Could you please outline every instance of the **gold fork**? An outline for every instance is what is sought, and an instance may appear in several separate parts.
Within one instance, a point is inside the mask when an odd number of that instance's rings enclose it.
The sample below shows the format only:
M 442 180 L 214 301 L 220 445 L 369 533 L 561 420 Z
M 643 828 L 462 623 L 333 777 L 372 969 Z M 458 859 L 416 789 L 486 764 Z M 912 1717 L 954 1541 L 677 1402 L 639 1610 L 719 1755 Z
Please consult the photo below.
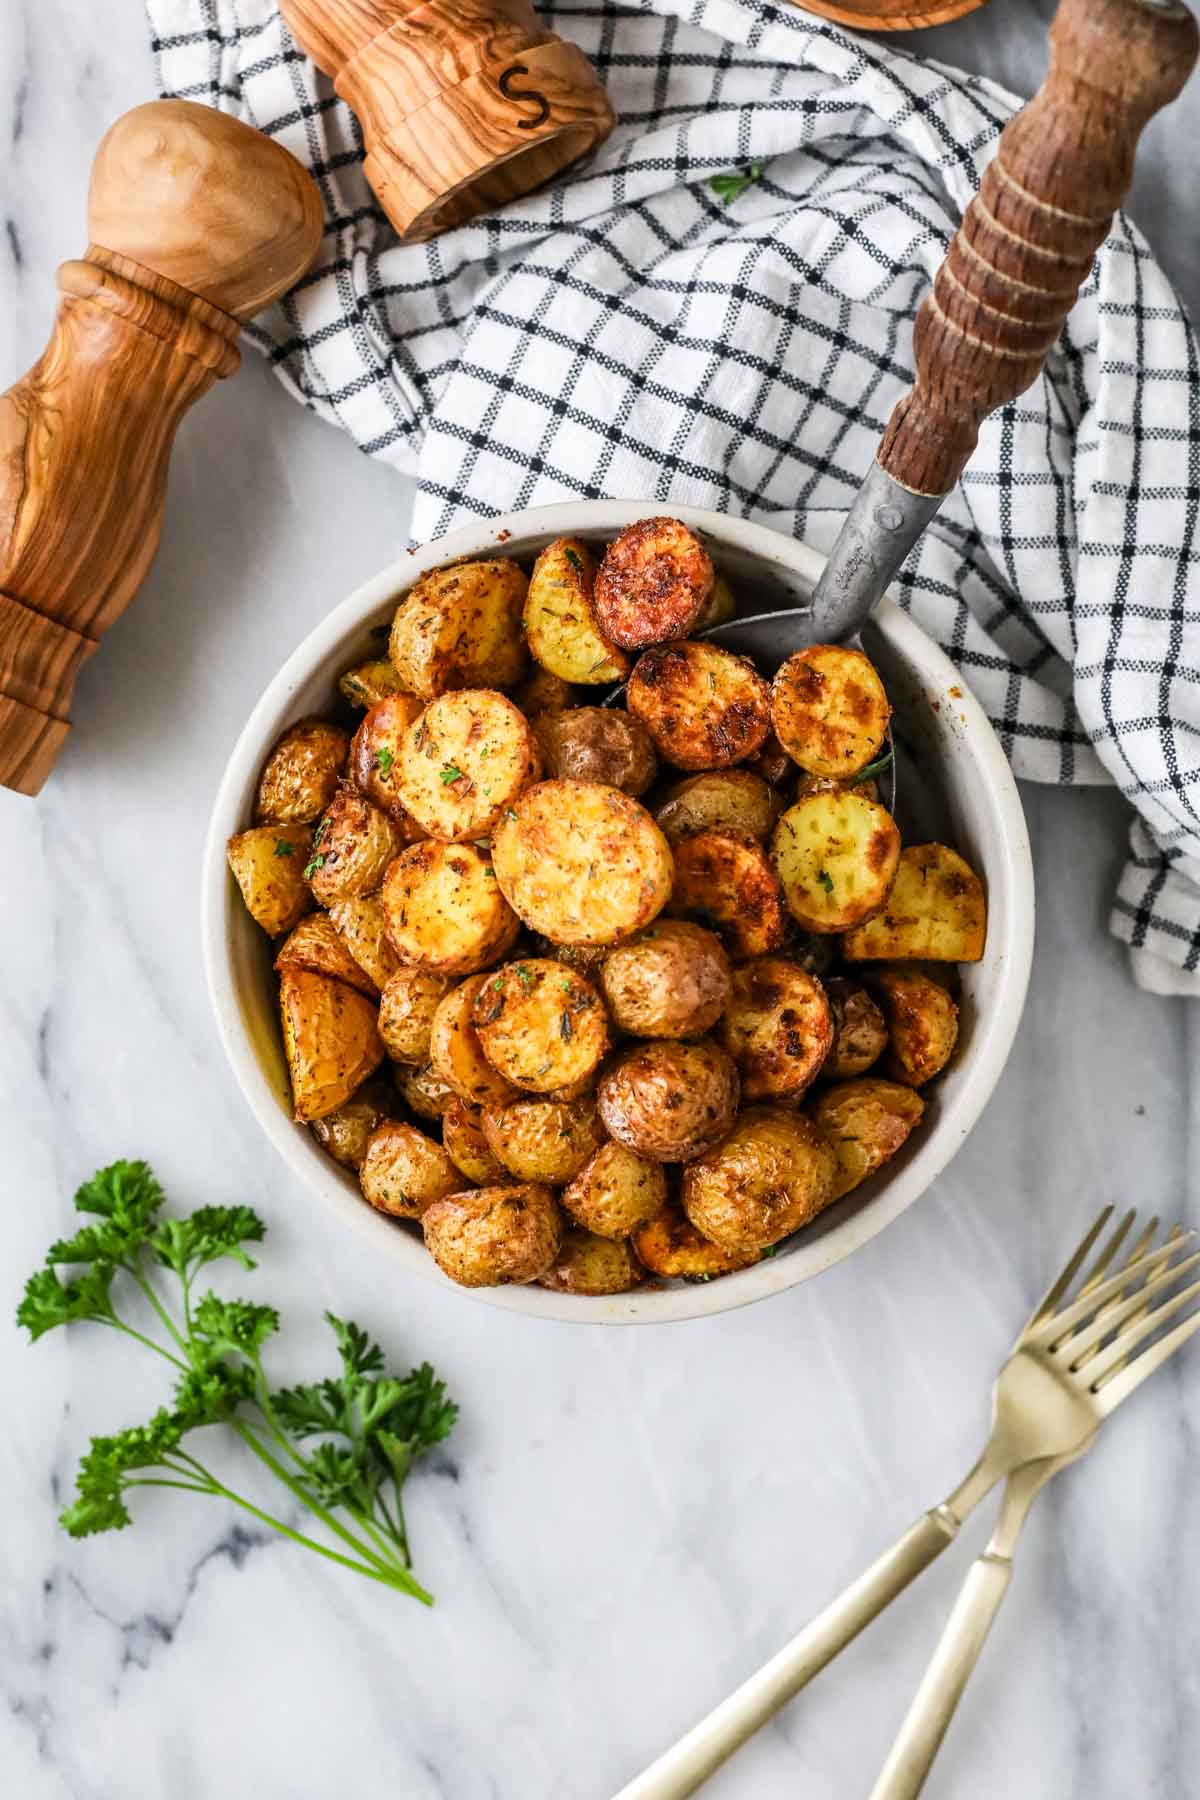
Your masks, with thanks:
M 1087 1452 L 1103 1420 L 1200 1327 L 1200 1309 L 1163 1329 L 1200 1295 L 1200 1279 L 1173 1293 L 1177 1283 L 1200 1265 L 1200 1253 L 1182 1254 L 1193 1234 L 1177 1228 L 1155 1248 L 1158 1220 L 1150 1220 L 1115 1273 L 1111 1273 L 1137 1222 L 1132 1210 L 1122 1219 L 1075 1286 L 1113 1214 L 1111 1206 L 1101 1213 L 1020 1334 L 995 1383 L 991 1435 L 975 1466 L 943 1503 L 925 1515 L 778 1654 L 620 1793 L 615 1800 L 681 1800 L 692 1793 L 755 1731 L 809 1681 L 954 1540 L 964 1520 L 1001 1479 L 1007 1483 L 998 1523 L 986 1551 L 975 1561 L 871 1800 L 910 1800 L 919 1793 L 1008 1585 L 1016 1540 L 1033 1500 L 1052 1475 Z

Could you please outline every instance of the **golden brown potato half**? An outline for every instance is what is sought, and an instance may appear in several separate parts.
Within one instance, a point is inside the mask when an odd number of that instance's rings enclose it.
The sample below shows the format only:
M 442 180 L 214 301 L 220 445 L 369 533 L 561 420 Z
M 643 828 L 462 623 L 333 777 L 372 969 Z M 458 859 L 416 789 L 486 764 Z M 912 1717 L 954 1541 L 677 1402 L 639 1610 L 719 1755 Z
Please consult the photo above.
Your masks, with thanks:
M 542 715 L 537 724 L 536 735 L 542 751 L 544 770 L 549 778 L 563 778 L 612 786 L 636 797 L 649 789 L 658 771 L 654 750 L 647 732 L 633 716 L 616 708 L 582 707 Z
M 871 985 L 886 1019 L 890 1052 L 886 1073 L 892 1078 L 912 1087 L 920 1087 L 942 1071 L 952 1056 L 958 1037 L 958 1007 L 950 993 L 938 982 L 915 970 L 884 968 L 871 976 Z
M 590 1232 L 609 1239 L 625 1238 L 656 1216 L 668 1200 L 668 1183 L 661 1164 L 643 1156 L 613 1139 L 602 1144 L 570 1181 L 559 1197 L 567 1213 Z
M 427 699 L 453 689 L 512 686 L 525 671 L 526 651 L 520 625 L 528 581 L 517 564 L 507 559 L 483 559 L 434 570 L 420 579 L 396 609 L 389 641 L 389 656 L 405 689 Z
M 675 846 L 675 880 L 668 910 L 673 914 L 693 917 L 719 933 L 731 957 L 736 961 L 766 954 L 784 944 L 789 930 L 781 885 L 764 847 L 748 834 L 728 828 L 715 828 L 693 834 Z
M 694 634 L 698 636 L 736 618 L 738 609 L 734 593 L 728 581 L 718 572 L 715 576 L 709 597 L 691 629 Z
M 264 767 L 258 785 L 255 809 L 255 822 L 311 824 L 326 810 L 333 798 L 348 760 L 349 735 L 339 727 L 319 719 L 305 719 L 290 727 L 277 742 Z
M 473 1018 L 483 1050 L 493 1067 L 516 1086 L 543 1094 L 575 1085 L 593 1072 L 608 1048 L 608 1025 L 600 995 L 590 981 L 567 965 L 551 959 L 530 959 L 509 963 L 480 982 L 475 994 Z
M 759 1253 L 751 1251 L 735 1252 L 724 1249 L 703 1236 L 690 1221 L 677 1201 L 669 1201 L 657 1215 L 633 1234 L 631 1241 L 637 1257 L 647 1270 L 660 1278 L 705 1281 L 749 1267 L 760 1260 Z
M 964 859 L 953 850 L 937 842 L 906 848 L 900 856 L 896 878 L 882 912 L 844 935 L 842 947 L 847 962 L 875 960 L 898 961 L 913 960 L 975 962 L 983 956 L 986 938 L 987 905 L 981 881 Z
M 316 900 L 326 907 L 338 901 L 377 892 L 389 864 L 403 847 L 404 835 L 386 814 L 350 785 L 341 785 L 314 832 L 312 851 L 304 872 Z
M 725 1009 L 731 993 L 730 963 L 717 936 L 690 921 L 661 919 L 609 953 L 602 970 L 602 985 L 613 1019 L 622 1030 L 643 1037 L 681 1038 L 701 1034 L 714 1025 Z
M 509 1178 L 509 1173 L 491 1151 L 484 1133 L 481 1109 L 454 1097 L 448 1104 L 442 1118 L 443 1145 L 448 1155 L 468 1181 L 477 1185 L 503 1185 Z
M 529 723 L 506 696 L 484 688 L 448 693 L 431 702 L 404 735 L 399 772 L 399 789 L 404 808 L 426 833 L 443 841 L 459 842 L 487 838 L 502 814 L 540 773 L 540 755 Z
M 389 696 L 403 691 L 400 679 L 389 658 L 369 659 L 350 668 L 339 678 L 338 687 L 344 698 L 358 708 L 369 709 Z
M 774 787 L 782 786 L 794 775 L 796 767 L 772 730 L 768 732 L 760 751 L 748 762 L 748 767 Z
M 288 936 L 276 955 L 274 967 L 281 974 L 286 969 L 301 969 L 345 982 L 373 1000 L 378 997 L 378 987 L 372 976 L 354 957 L 328 913 L 316 912 L 301 920 Z
M 425 702 L 412 694 L 395 693 L 372 705 L 352 738 L 349 761 L 350 778 L 358 790 L 402 828 L 410 825 L 400 795 L 401 759 L 405 734 L 424 709 Z M 412 826 L 405 831 L 406 841 L 418 839 L 426 833 Z
M 568 1102 L 554 1097 L 527 1097 L 502 1106 L 484 1106 L 482 1113 L 482 1127 L 487 1145 L 506 1171 L 520 1180 L 560 1184 L 571 1179 L 595 1151 L 602 1138 L 594 1096 L 587 1095 Z
M 642 723 L 665 762 L 686 770 L 709 770 L 728 767 L 758 752 L 770 726 L 770 689 L 749 660 L 710 643 L 688 641 L 665 644 L 645 652 L 639 659 L 626 686 L 626 704 L 630 713 Z
M 800 768 L 814 775 L 845 780 L 876 759 L 885 743 L 891 709 L 878 673 L 862 651 L 846 645 L 809 645 L 787 659 L 775 676 L 771 699 L 773 727 L 780 743 Z
M 772 837 L 771 856 L 781 881 L 788 910 L 805 930 L 819 934 L 845 931 L 885 906 L 900 860 L 900 834 L 887 810 L 852 789 L 811 794 L 783 813 Z
M 388 868 L 381 893 L 388 935 L 402 959 L 433 972 L 452 975 L 474 973 L 496 961 L 512 945 L 520 926 L 501 889 L 490 857 L 472 845 L 424 841 L 405 850 Z
M 419 1067 L 397 1063 L 393 1068 L 393 1077 L 397 1088 L 409 1109 L 419 1117 L 434 1121 L 441 1120 L 450 1105 L 457 1097 L 441 1075 L 430 1065 Z
M 330 908 L 329 917 L 353 958 L 378 990 L 382 989 L 400 968 L 399 960 L 386 935 L 386 923 L 379 894 L 373 894 L 335 902 Z
M 645 1274 L 627 1242 L 615 1242 L 576 1227 L 566 1229 L 561 1249 L 553 1264 L 538 1279 L 541 1286 L 553 1291 L 583 1296 L 598 1297 L 631 1291 L 645 1280 Z
M 461 1188 L 461 1173 L 441 1145 L 410 1124 L 389 1120 L 379 1124 L 369 1137 L 359 1171 L 362 1194 L 375 1209 L 396 1218 L 419 1219 L 430 1204 Z
M 625 1052 L 599 1083 L 598 1100 L 601 1118 L 610 1135 L 639 1154 L 659 1162 L 685 1161 L 702 1154 L 729 1131 L 736 1115 L 740 1086 L 735 1066 L 725 1051 L 707 1037 L 690 1043 L 661 1039 L 640 1043 Z
M 596 571 L 595 560 L 583 540 L 563 537 L 546 547 L 537 558 L 529 583 L 524 612 L 526 639 L 531 655 L 544 670 L 565 682 L 587 686 L 620 681 L 631 665 L 622 651 L 599 634 L 593 614 L 592 600 Z
M 551 1188 L 536 1183 L 467 1190 L 437 1201 L 423 1214 L 422 1223 L 426 1247 L 444 1273 L 458 1284 L 471 1287 L 534 1282 L 557 1260 L 565 1227 Z
M 874 1077 L 864 1077 L 831 1085 L 818 1094 L 812 1106 L 814 1122 L 833 1148 L 837 1161 L 833 1198 L 838 1198 L 860 1185 L 899 1150 L 924 1114 L 925 1102 L 911 1087 Z
M 308 826 L 288 824 L 253 827 L 228 839 L 227 860 L 252 919 L 268 934 L 275 937 L 291 929 L 312 907 L 312 898 L 302 873 L 309 859 L 312 834 Z
M 820 980 L 786 957 L 764 957 L 738 966 L 733 975 L 733 992 L 722 1025 L 722 1042 L 739 1068 L 744 1099 L 788 1099 L 800 1096 L 820 1072 L 834 1039 L 832 1013 Z
M 682 1203 L 689 1220 L 703 1235 L 734 1253 L 767 1249 L 811 1221 L 833 1199 L 838 1165 L 833 1147 L 807 1116 L 777 1107 L 760 1107 L 744 1110 L 727 1138 L 684 1170 Z
M 452 986 L 453 977 L 412 965 L 401 963 L 380 994 L 379 1029 L 390 1057 L 398 1061 L 423 1066 L 430 1062 L 430 1042 L 433 1018 L 439 1003 Z
M 688 635 L 708 602 L 714 585 L 714 569 L 706 551 L 690 530 L 677 519 L 654 516 L 624 528 L 608 546 L 595 582 L 591 606 L 595 622 L 604 637 L 628 651 Z
M 581 697 L 571 683 L 548 669 L 535 665 L 512 692 L 511 698 L 525 716 L 532 720 L 543 714 L 561 712 L 581 704 Z
M 546 781 L 528 790 L 505 813 L 493 834 L 492 847 L 496 873 L 503 894 L 527 926 L 560 944 L 612 944 L 653 920 L 670 895 L 673 869 L 670 847 L 652 818 L 636 800 L 612 787 L 569 781 Z
M 280 1006 L 284 1047 L 292 1088 L 294 1116 L 298 1122 L 311 1122 L 342 1106 L 383 1061 L 385 1050 L 376 1027 L 376 1007 L 366 995 L 343 982 L 307 969 L 286 966 L 280 974 Z
M 696 832 L 713 828 L 728 828 L 744 832 L 764 843 L 782 809 L 782 799 L 761 776 L 745 769 L 733 768 L 699 773 L 672 786 L 654 815 L 672 847 Z
M 369 1081 L 353 1097 L 327 1115 L 312 1121 L 310 1129 L 318 1142 L 329 1155 L 343 1166 L 356 1170 L 361 1166 L 371 1132 L 392 1114 L 393 1098 L 382 1081 Z
M 487 1057 L 473 1021 L 473 1010 L 480 991 L 495 978 L 486 973 L 472 977 L 451 989 L 438 1004 L 432 1021 L 430 1043 L 430 1063 L 459 1098 L 475 1105 L 503 1105 L 516 1098 L 519 1090 L 499 1073 Z
M 882 1013 L 865 987 L 858 981 L 845 977 L 828 977 L 824 983 L 833 1018 L 834 1042 L 822 1070 L 824 1078 L 847 1079 L 864 1074 L 876 1063 L 888 1045 L 888 1029 Z

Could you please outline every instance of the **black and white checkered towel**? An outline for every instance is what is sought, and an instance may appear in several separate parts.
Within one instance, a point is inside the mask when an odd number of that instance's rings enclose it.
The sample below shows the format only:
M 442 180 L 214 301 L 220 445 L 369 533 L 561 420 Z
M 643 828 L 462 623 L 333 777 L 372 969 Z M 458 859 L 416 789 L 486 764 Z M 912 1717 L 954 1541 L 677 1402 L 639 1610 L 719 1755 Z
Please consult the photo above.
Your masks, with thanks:
M 419 476 L 414 535 L 429 540 L 459 520 L 575 496 L 642 497 L 655 508 L 679 501 L 753 516 L 827 549 L 895 401 L 911 379 L 910 322 L 1015 101 L 991 83 L 913 58 L 888 39 L 860 41 L 791 7 L 752 0 L 563 0 L 544 15 L 593 58 L 622 118 L 612 139 L 554 188 L 421 247 L 399 247 L 363 179 L 358 125 L 288 38 L 272 0 L 147 0 L 163 90 L 235 111 L 289 147 L 318 177 L 329 220 L 317 270 L 247 332 L 296 395 L 374 454 Z M 1117 782 L 1137 810 L 1111 920 L 1145 986 L 1200 994 L 1200 355 L 1181 305 L 1135 228 L 1119 217 L 1041 382 L 984 428 L 973 465 L 901 575 L 898 598 L 952 655 L 990 715 L 1019 777 L 1057 783 Z M 762 167 L 739 193 L 712 177 Z

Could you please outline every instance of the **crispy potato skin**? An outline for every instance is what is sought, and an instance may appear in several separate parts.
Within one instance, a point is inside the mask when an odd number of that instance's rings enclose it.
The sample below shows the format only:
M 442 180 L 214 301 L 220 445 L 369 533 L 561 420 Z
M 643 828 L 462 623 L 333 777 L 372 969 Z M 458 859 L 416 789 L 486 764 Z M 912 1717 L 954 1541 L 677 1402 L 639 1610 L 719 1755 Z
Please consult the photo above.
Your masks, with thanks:
M 426 840 L 403 851 L 388 867 L 381 894 L 388 936 L 402 959 L 433 972 L 451 975 L 472 974 L 498 960 L 513 943 L 520 925 L 499 887 L 491 861 L 473 845 Z
M 684 770 L 708 770 L 727 767 L 755 754 L 764 743 L 770 724 L 770 689 L 749 660 L 706 642 L 688 641 L 661 645 L 641 655 L 626 686 L 626 702 L 629 712 L 642 723 L 664 761 Z
M 636 718 L 615 708 L 581 707 L 542 715 L 535 731 L 542 750 L 546 776 L 614 786 L 635 797 L 645 792 L 655 780 L 657 764 L 650 736 Z
M 692 629 L 709 600 L 714 582 L 713 565 L 699 541 L 680 521 L 665 516 L 645 519 L 623 529 L 607 548 L 594 584 L 592 614 L 603 637 L 626 650 L 635 650 L 673 638 L 682 638 Z
M 749 1267 L 760 1260 L 759 1253 L 751 1251 L 736 1252 L 725 1249 L 703 1236 L 690 1221 L 678 1202 L 670 1200 L 657 1215 L 633 1234 L 631 1242 L 639 1261 L 653 1274 L 663 1279 L 708 1280 Z
M 434 570 L 422 578 L 401 602 L 393 619 L 388 654 L 404 689 L 427 699 L 453 689 L 512 686 L 522 675 L 527 660 L 520 624 L 528 583 L 519 565 L 507 559 L 483 559 Z
M 279 950 L 273 967 L 280 973 L 289 968 L 306 970 L 344 982 L 372 999 L 378 997 L 378 988 L 373 978 L 351 953 L 329 914 L 317 911 L 300 920 Z
M 771 729 L 757 754 L 751 759 L 748 766 L 773 787 L 778 787 L 787 782 L 795 772 L 796 767 L 781 744 L 775 732 Z
M 485 688 L 452 692 L 432 701 L 408 728 L 402 741 L 398 788 L 405 810 L 429 836 L 445 841 L 461 842 L 488 837 L 503 812 L 540 773 L 540 754 L 529 723 L 506 696 Z
M 443 1078 L 430 1064 L 419 1067 L 397 1063 L 393 1068 L 393 1077 L 397 1088 L 409 1109 L 418 1116 L 433 1121 L 441 1120 L 449 1106 L 457 1097 Z
M 843 936 L 842 947 L 847 962 L 912 960 L 974 962 L 982 958 L 986 940 L 987 905 L 981 881 L 963 858 L 947 846 L 933 843 L 909 847 L 901 853 L 895 881 L 883 910 Z
M 913 1087 L 920 1087 L 940 1073 L 953 1054 L 958 1035 L 958 1006 L 945 987 L 915 969 L 884 969 L 872 974 L 871 985 L 886 1019 L 890 1052 L 886 1072 L 891 1078 Z
M 737 1070 L 726 1052 L 708 1037 L 689 1043 L 660 1039 L 642 1042 L 625 1052 L 599 1083 L 598 1096 L 601 1119 L 611 1136 L 641 1155 L 659 1162 L 683 1162 L 700 1155 L 726 1134 L 734 1122 L 740 1093 Z
M 397 1218 L 419 1219 L 430 1204 L 457 1190 L 461 1184 L 460 1172 L 441 1146 L 411 1124 L 387 1119 L 370 1134 L 359 1170 L 360 1186 L 365 1199 L 377 1210 Z
M 644 1281 L 645 1275 L 628 1243 L 603 1238 L 578 1227 L 569 1227 L 565 1233 L 562 1246 L 553 1264 L 538 1279 L 540 1285 L 553 1291 L 585 1296 L 598 1297 L 630 1291 Z
M 560 1252 L 564 1231 L 563 1218 L 549 1186 L 530 1184 L 488 1187 L 456 1193 L 435 1202 L 423 1215 L 422 1224 L 426 1246 L 445 1275 L 462 1286 L 474 1287 L 534 1282 L 552 1266 Z
M 410 826 L 400 794 L 401 761 L 405 736 L 413 721 L 420 716 L 425 703 L 418 697 L 403 693 L 393 693 L 372 705 L 351 740 L 349 760 L 350 777 L 357 789 L 405 831 L 406 841 L 425 834 Z
M 442 1118 L 443 1146 L 450 1158 L 469 1182 L 480 1186 L 503 1185 L 509 1178 L 509 1173 L 491 1151 L 484 1134 L 481 1109 L 455 1097 L 448 1104 Z
M 399 960 L 387 937 L 382 905 L 378 893 L 335 902 L 328 913 L 331 921 L 353 959 L 369 978 L 375 989 L 382 989 L 399 968 Z
M 350 785 L 340 786 L 315 831 L 312 855 L 306 869 L 306 878 L 318 903 L 327 907 L 338 901 L 377 892 L 388 866 L 402 847 L 404 837 L 390 818 Z
M 731 1252 L 761 1252 L 810 1222 L 834 1197 L 837 1159 L 833 1148 L 809 1117 L 776 1107 L 747 1108 L 725 1140 L 684 1170 L 682 1204 L 691 1223 L 705 1236 Z
M 773 728 L 781 744 L 800 768 L 816 776 L 846 779 L 877 757 L 885 741 L 891 710 L 878 673 L 862 651 L 846 645 L 812 645 L 791 656 L 778 671 L 773 684 L 771 702 Z
M 437 1006 L 431 1025 L 430 1062 L 436 1071 L 460 1099 L 478 1106 L 489 1104 L 503 1105 L 517 1097 L 518 1089 L 502 1076 L 488 1059 L 473 1021 L 473 1011 L 478 994 L 493 979 L 489 974 L 474 975 L 448 992 Z
M 585 686 L 617 682 L 629 671 L 629 658 L 614 644 L 607 641 L 597 628 L 592 605 L 596 568 L 595 560 L 588 546 L 579 538 L 562 538 L 547 546 L 536 559 L 523 611 L 526 639 L 531 655 L 544 670 L 565 682 Z
M 582 704 L 581 696 L 571 682 L 545 668 L 535 665 L 513 691 L 511 697 L 522 713 L 532 721 L 543 714 L 560 712 Z
M 834 1023 L 834 1043 L 822 1070 L 822 1076 L 835 1079 L 847 1079 L 864 1074 L 876 1063 L 888 1045 L 888 1029 L 881 1010 L 863 984 L 846 977 L 833 977 L 824 982 Z
M 496 1070 L 517 1087 L 545 1093 L 574 1085 L 591 1075 L 609 1046 L 607 1019 L 598 991 L 582 974 L 555 960 L 531 958 L 512 963 L 483 979 L 475 991 L 473 1013 L 475 1027 L 485 1055 Z
M 312 1121 L 310 1128 L 317 1141 L 332 1158 L 344 1166 L 357 1171 L 365 1155 L 368 1140 L 373 1130 L 390 1116 L 389 1096 L 382 1082 L 367 1082 L 350 1100 L 329 1114 Z
M 761 955 L 783 946 L 789 931 L 781 884 L 764 848 L 748 834 L 727 828 L 713 828 L 689 836 L 676 846 L 674 885 L 668 911 L 673 915 L 696 915 L 717 930 L 734 962 Z
M 421 1066 L 429 1063 L 432 1025 L 437 1006 L 452 985 L 452 977 L 407 964 L 401 964 L 380 993 L 379 1028 L 389 1056 L 398 1061 Z
M 743 1098 L 780 1100 L 799 1097 L 816 1078 L 828 1056 L 834 1037 L 832 1014 L 821 981 L 785 957 L 764 957 L 741 965 L 734 971 L 732 996 L 722 1024 L 722 1042 L 740 1070 Z
M 228 839 L 227 860 L 251 917 L 268 935 L 277 936 L 288 931 L 312 908 L 312 897 L 302 875 L 310 854 L 311 832 L 307 825 L 285 824 L 253 827 Z
M 764 843 L 782 809 L 782 800 L 762 777 L 747 769 L 733 768 L 700 773 L 673 785 L 655 813 L 656 819 L 673 848 L 685 837 L 709 828 L 729 828 L 743 832 Z
M 731 991 L 731 966 L 718 937 L 690 921 L 662 919 L 610 952 L 602 968 L 603 989 L 613 1020 L 624 1031 L 644 1037 L 679 1038 L 705 1033 L 717 1022 L 728 1003 Z
M 790 913 L 805 930 L 818 934 L 846 931 L 885 906 L 900 860 L 900 836 L 894 821 L 886 809 L 852 789 L 810 794 L 783 813 L 772 837 L 771 854 Z
M 486 1144 L 505 1171 L 520 1180 L 559 1184 L 571 1180 L 596 1149 L 603 1136 L 593 1095 L 567 1101 L 554 1097 L 525 1097 L 504 1105 L 483 1107 L 481 1123 Z
M 319 719 L 305 719 L 290 727 L 280 738 L 264 766 L 258 785 L 255 808 L 255 822 L 313 824 L 332 801 L 347 762 L 350 739 L 340 727 Z
M 895 1155 L 923 1116 L 926 1104 L 912 1088 L 873 1076 L 833 1084 L 818 1094 L 813 1104 L 814 1122 L 833 1147 L 837 1162 L 833 1199 L 849 1193 Z
M 695 635 L 699 635 L 733 619 L 738 611 L 735 595 L 728 581 L 718 571 L 715 575 L 709 597 L 691 629 Z
M 559 1199 L 570 1216 L 590 1233 L 606 1239 L 625 1239 L 659 1213 L 668 1200 L 667 1178 L 661 1165 L 614 1140 L 603 1143 L 568 1182 Z
M 292 1088 L 294 1118 L 307 1124 L 343 1106 L 384 1059 L 384 1047 L 376 1027 L 376 1009 L 370 998 L 341 981 L 306 969 L 285 966 L 280 975 L 280 1006 L 284 1047 Z
M 346 670 L 339 679 L 338 687 L 344 698 L 358 708 L 369 709 L 389 696 L 403 691 L 399 676 L 387 657 L 369 659 Z
M 543 782 L 527 790 L 501 820 L 492 837 L 493 860 L 501 891 L 527 926 L 561 944 L 611 944 L 649 923 L 662 908 L 670 894 L 673 870 L 671 851 L 653 819 L 637 801 L 613 787 L 559 780 Z

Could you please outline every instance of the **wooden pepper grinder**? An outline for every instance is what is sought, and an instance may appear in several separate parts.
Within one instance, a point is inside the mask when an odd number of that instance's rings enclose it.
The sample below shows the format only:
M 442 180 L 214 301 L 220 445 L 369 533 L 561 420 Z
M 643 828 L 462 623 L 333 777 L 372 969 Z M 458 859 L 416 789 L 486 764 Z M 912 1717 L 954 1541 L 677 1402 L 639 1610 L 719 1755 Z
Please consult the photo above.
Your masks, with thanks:
M 323 209 L 311 177 L 286 151 L 242 122 L 198 104 L 174 100 L 142 105 L 120 118 L 99 146 L 87 206 L 90 243 L 82 259 L 63 264 L 56 277 L 61 296 L 51 340 L 37 365 L 0 399 L 0 784 L 30 795 L 41 789 L 69 731 L 68 713 L 77 671 L 138 589 L 155 555 L 161 528 L 169 455 L 179 421 L 196 399 L 239 366 L 238 326 L 293 285 L 313 261 L 323 230 Z
M 535 189 L 604 140 L 615 125 L 615 114 L 590 62 L 576 46 L 543 29 L 528 0 L 280 0 L 280 11 L 298 45 L 334 80 L 334 88 L 358 116 L 366 143 L 365 174 L 401 239 L 418 242 Z

